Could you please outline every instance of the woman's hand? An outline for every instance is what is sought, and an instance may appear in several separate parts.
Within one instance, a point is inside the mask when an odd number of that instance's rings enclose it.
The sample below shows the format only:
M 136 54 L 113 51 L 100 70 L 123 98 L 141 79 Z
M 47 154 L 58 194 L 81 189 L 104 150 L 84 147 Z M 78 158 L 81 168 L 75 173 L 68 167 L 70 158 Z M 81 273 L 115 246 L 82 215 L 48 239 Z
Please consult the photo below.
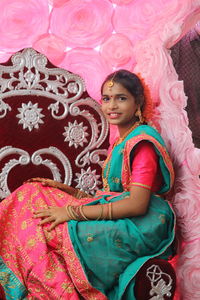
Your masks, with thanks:
M 27 180 L 26 183 L 29 182 L 29 183 L 32 182 L 39 182 L 44 186 L 52 187 L 60 189 L 63 189 L 63 184 L 59 182 L 46 178 L 45 178 L 35 177 L 37 178 L 32 178 Z
M 70 220 L 69 216 L 65 207 L 48 207 L 48 209 L 41 210 L 34 212 L 34 218 L 42 218 L 42 219 L 39 224 L 40 225 L 46 224 L 47 223 L 51 223 L 51 225 L 48 230 L 49 231 L 50 231 L 55 228 L 58 224 L 63 223 Z

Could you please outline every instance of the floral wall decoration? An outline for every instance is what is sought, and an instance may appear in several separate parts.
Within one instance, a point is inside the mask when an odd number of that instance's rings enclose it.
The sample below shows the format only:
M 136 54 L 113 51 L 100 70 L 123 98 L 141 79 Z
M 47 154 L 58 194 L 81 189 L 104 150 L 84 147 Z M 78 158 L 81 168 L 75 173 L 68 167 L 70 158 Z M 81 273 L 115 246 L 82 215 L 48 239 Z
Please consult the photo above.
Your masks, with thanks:
M 178 252 L 178 260 L 176 268 L 179 287 L 179 298 L 186 300 L 200 300 L 200 272 L 199 268 L 200 252 L 200 186 L 199 182 L 200 166 L 200 152 L 194 146 L 188 126 L 188 120 L 185 108 L 187 101 L 183 88 L 183 82 L 179 81 L 170 56 L 170 48 L 189 30 L 200 20 L 200 0 L 83 0 L 0 0 L 0 62 L 5 62 L 14 53 L 22 48 L 31 47 L 46 55 L 52 63 L 82 76 L 85 81 L 89 94 L 98 101 L 100 100 L 100 86 L 105 76 L 117 69 L 123 68 L 140 73 L 150 87 L 162 134 L 167 144 L 175 165 L 176 173 L 175 195 L 173 201 L 173 206 L 177 216 L 178 224 L 178 237 L 181 242 Z

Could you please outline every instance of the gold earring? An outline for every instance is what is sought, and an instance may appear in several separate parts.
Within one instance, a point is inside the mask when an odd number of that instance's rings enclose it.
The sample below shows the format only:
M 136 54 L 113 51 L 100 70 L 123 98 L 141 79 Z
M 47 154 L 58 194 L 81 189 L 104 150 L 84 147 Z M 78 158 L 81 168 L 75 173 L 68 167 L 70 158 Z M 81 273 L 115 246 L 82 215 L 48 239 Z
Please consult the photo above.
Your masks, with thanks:
M 140 107 L 139 107 L 135 113 L 135 116 L 139 118 L 139 122 L 141 125 L 144 121 Z

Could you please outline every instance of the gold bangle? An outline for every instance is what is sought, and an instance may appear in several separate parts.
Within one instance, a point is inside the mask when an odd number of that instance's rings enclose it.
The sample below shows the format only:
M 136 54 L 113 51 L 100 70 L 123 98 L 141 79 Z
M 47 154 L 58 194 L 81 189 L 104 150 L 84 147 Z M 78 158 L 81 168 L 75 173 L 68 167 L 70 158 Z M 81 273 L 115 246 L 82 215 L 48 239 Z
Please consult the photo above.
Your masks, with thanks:
M 72 206 L 70 205 L 68 205 L 65 207 L 68 213 L 69 217 L 73 220 L 78 220 L 72 209 Z
M 73 218 L 70 211 L 69 210 L 69 205 L 67 205 L 66 207 L 65 205 L 66 212 L 67 210 L 68 215 L 70 218 L 71 220 Z
M 109 219 L 112 220 L 112 202 L 109 202 L 108 207 L 108 211 Z
M 97 219 L 96 220 L 102 219 L 103 213 L 103 205 L 100 204 L 101 211 Z
M 88 221 L 89 220 L 85 215 L 83 211 L 83 205 L 81 205 L 79 209 L 80 211 L 80 213 L 84 220 Z

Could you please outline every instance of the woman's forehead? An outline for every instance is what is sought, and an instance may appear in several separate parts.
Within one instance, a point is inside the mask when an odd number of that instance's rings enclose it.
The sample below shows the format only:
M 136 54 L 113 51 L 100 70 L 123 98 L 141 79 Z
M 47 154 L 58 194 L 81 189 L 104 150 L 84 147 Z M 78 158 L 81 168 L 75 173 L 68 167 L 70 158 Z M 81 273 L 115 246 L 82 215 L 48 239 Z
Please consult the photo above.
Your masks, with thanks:
M 113 95 L 116 94 L 129 94 L 128 90 L 121 84 L 113 81 L 113 85 L 111 86 L 109 85 L 109 81 L 106 81 L 104 85 L 102 90 L 103 94 L 110 94 L 108 95 L 113 94 Z

